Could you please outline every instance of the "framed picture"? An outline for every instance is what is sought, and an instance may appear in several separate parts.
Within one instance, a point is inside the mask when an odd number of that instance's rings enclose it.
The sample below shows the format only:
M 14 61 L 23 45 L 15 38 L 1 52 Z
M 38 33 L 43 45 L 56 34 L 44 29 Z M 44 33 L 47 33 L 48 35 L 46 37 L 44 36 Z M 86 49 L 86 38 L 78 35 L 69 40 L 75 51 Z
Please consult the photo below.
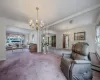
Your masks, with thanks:
M 86 38 L 85 34 L 87 33 L 83 32 L 76 32 L 78 33 L 74 33 L 74 40 L 85 40 L 85 36 Z

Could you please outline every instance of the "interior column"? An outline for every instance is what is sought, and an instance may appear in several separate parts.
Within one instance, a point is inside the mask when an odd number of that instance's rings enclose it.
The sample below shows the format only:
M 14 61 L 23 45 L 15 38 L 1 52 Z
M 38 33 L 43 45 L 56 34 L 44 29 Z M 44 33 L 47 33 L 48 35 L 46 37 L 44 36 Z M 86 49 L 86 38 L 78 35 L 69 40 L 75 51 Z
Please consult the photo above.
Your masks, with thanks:
M 0 25 L 0 60 L 6 60 L 6 28 L 4 26 Z
M 37 51 L 40 52 L 41 52 L 41 31 L 39 29 L 37 32 Z

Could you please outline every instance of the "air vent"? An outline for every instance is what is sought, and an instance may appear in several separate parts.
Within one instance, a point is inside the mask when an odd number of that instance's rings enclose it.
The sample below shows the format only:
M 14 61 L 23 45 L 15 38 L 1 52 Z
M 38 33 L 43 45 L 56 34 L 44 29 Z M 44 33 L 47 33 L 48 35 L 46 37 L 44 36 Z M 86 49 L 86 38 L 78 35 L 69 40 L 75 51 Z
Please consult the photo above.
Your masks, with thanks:
M 70 20 L 69 23 L 72 24 L 73 22 L 73 20 Z

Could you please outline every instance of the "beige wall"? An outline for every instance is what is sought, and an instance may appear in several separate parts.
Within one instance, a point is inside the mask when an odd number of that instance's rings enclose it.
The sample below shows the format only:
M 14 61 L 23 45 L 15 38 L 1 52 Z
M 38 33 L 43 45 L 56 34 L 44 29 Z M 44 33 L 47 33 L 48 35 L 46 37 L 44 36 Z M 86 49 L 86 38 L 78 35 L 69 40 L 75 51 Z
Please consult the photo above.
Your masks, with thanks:
M 80 41 L 74 41 L 74 33 L 78 32 L 82 32 L 85 31 L 86 33 L 86 40 L 83 41 L 86 42 L 89 44 L 89 51 L 91 52 L 95 52 L 95 25 L 91 24 L 92 25 L 88 25 L 80 27 L 74 28 L 70 30 L 67 31 L 67 32 L 69 35 L 69 47 L 71 50 L 72 44 L 78 43 L 76 42 L 82 42 Z M 56 37 L 57 35 L 57 45 L 56 43 L 57 48 L 62 48 L 63 42 L 63 36 L 64 32 L 57 32 Z

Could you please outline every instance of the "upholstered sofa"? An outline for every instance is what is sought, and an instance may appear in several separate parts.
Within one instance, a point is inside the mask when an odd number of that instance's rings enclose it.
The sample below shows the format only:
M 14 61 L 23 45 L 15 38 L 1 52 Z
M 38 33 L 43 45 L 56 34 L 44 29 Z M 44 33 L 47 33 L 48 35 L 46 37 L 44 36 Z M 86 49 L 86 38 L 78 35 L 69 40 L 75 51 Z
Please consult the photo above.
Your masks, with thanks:
M 88 55 L 89 51 L 88 53 L 88 47 L 89 45 L 88 44 L 83 42 L 81 42 L 74 44 L 72 47 L 72 53 L 70 54 L 71 53 L 67 54 L 63 54 L 61 62 L 61 69 L 67 79 L 68 80 L 91 80 L 92 76 L 91 69 L 91 63 L 88 59 Z

